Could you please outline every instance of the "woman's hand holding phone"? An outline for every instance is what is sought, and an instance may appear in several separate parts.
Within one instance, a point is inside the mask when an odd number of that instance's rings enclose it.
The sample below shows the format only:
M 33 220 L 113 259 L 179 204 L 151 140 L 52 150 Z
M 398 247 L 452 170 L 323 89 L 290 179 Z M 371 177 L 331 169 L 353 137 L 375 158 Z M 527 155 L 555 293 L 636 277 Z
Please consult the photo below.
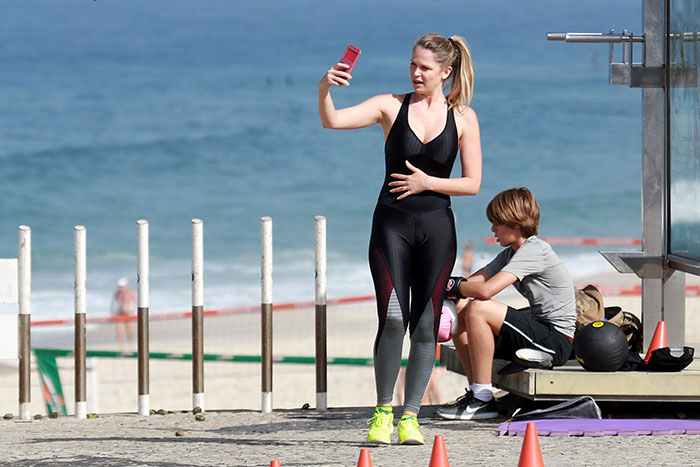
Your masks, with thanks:
M 350 84 L 349 80 L 353 77 L 345 71 L 348 66 L 342 63 L 338 63 L 330 68 L 321 80 L 321 84 L 325 84 L 329 87 L 332 85 L 338 87 L 347 86 L 351 85 Z
M 331 67 L 327 72 L 321 82 L 329 87 L 334 86 L 340 87 L 345 86 L 349 86 L 352 78 L 351 73 L 358 59 L 361 52 L 359 48 L 349 45 L 340 60 L 339 63 Z

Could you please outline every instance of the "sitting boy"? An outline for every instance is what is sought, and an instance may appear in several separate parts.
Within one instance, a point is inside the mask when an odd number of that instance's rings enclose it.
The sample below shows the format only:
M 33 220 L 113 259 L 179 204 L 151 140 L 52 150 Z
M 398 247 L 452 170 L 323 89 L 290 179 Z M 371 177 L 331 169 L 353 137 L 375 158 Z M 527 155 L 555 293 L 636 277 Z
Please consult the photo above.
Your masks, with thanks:
M 495 418 L 498 414 L 492 392 L 492 369 L 493 357 L 512 361 L 517 349 L 532 348 L 551 354 L 554 366 L 566 363 L 571 351 L 576 319 L 576 309 L 573 283 L 567 270 L 549 244 L 538 238 L 539 207 L 532 193 L 527 188 L 513 188 L 497 194 L 487 206 L 487 216 L 498 243 L 505 248 L 493 261 L 467 278 L 453 277 L 447 282 L 447 298 L 458 298 L 459 326 L 453 341 L 470 384 L 466 394 L 452 404 L 441 407 L 437 413 L 444 418 L 465 420 Z M 528 300 L 532 312 L 529 316 L 491 298 L 511 284 Z

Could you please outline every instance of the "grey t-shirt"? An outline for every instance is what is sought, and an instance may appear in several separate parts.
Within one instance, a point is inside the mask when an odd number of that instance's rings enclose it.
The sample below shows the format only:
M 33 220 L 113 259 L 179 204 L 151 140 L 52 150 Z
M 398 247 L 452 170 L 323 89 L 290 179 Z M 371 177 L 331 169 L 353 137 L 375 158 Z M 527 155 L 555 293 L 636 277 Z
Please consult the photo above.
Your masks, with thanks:
M 485 275 L 491 277 L 500 271 L 508 271 L 517 277 L 514 287 L 528 300 L 531 310 L 531 317 L 539 321 L 552 323 L 556 330 L 572 338 L 575 330 L 576 316 L 576 307 L 574 289 L 572 280 L 566 268 L 549 244 L 535 236 L 530 236 L 516 252 L 511 246 L 504 250 L 484 268 Z

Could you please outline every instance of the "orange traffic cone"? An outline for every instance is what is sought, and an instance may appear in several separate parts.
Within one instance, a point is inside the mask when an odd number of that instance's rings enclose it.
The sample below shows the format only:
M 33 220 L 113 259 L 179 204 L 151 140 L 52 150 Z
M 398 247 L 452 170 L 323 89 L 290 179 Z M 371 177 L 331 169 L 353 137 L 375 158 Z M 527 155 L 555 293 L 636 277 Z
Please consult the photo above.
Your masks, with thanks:
M 358 461 L 357 467 L 372 467 L 370 452 L 368 448 L 362 448 L 361 451 Z
M 519 460 L 518 467 L 544 467 L 543 457 L 542 456 L 538 439 L 535 423 L 531 422 L 528 422 Z
M 280 462 L 278 460 L 274 460 L 270 462 L 270 467 L 281 467 L 280 464 Z
M 649 360 L 653 351 L 657 349 L 662 348 L 668 347 L 667 337 L 666 332 L 665 321 L 661 320 L 658 323 L 650 345 L 644 360 L 647 364 Z
M 449 467 L 449 462 L 447 454 L 443 436 L 441 435 L 435 436 L 429 467 Z

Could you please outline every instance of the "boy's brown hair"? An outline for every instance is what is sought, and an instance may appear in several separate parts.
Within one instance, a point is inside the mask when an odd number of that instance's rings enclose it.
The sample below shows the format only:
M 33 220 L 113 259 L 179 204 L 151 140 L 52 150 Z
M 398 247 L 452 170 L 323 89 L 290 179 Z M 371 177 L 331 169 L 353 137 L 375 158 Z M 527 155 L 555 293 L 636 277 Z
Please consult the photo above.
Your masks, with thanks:
M 527 188 L 522 187 L 518 188 L 513 188 L 503 191 L 495 196 L 490 202 L 487 207 L 486 214 L 488 219 L 492 224 L 503 225 L 513 229 L 519 228 L 523 236 L 527 238 L 538 233 L 538 228 L 540 213 L 538 204 L 531 192 Z

